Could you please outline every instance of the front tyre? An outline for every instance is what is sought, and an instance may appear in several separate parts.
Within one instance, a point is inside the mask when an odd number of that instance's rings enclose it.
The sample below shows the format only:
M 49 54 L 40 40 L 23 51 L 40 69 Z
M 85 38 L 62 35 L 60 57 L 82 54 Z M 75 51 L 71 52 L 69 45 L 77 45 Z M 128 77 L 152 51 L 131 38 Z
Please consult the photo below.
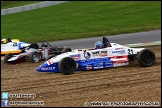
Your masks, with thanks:
M 29 56 L 29 61 L 35 63 L 35 62 L 39 62 L 40 58 L 39 54 L 35 51 L 33 52 L 31 52 Z
M 7 54 L 6 54 L 4 58 L 4 62 L 7 63 L 9 59 L 13 57 L 13 54 L 9 53 Z
M 58 65 L 60 72 L 64 74 L 65 75 L 73 74 L 75 72 L 76 68 L 76 63 L 74 59 L 70 57 L 64 57 L 66 58 L 62 58 L 59 63 Z
M 155 55 L 153 51 L 149 49 L 144 49 L 140 51 L 137 56 L 137 60 L 140 66 L 144 67 L 148 67 L 153 65 L 155 61 Z

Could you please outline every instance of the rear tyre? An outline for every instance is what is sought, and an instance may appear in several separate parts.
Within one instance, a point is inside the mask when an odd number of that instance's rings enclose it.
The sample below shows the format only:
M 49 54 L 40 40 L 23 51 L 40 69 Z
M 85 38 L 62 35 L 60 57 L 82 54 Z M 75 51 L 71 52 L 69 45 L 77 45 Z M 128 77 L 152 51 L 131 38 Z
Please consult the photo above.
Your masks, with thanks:
M 50 52 L 49 50 L 50 54 L 49 52 L 50 56 L 52 54 L 58 55 L 61 54 L 61 53 L 57 47 L 54 47 L 50 48 Z
M 13 54 L 9 53 L 7 54 L 6 54 L 4 58 L 4 62 L 7 63 L 9 59 L 13 57 Z
M 153 51 L 149 49 L 144 49 L 140 51 L 137 56 L 137 60 L 140 66 L 144 67 L 148 67 L 153 65 L 155 61 L 155 55 Z
M 52 58 L 56 56 L 55 54 L 52 54 L 48 56 L 45 60 L 46 61 L 47 61 Z
M 37 43 L 34 43 L 30 44 L 29 48 L 39 49 L 39 45 Z
M 35 62 L 39 62 L 40 58 L 38 53 L 35 51 L 33 52 L 31 52 L 29 56 L 29 61 L 35 63 Z
M 71 48 L 67 47 L 64 47 L 61 51 L 61 53 L 71 52 L 72 51 Z
M 76 68 L 76 63 L 74 59 L 70 57 L 64 57 L 66 58 L 62 58 L 59 63 L 58 65 L 60 72 L 64 74 L 65 75 L 73 74 L 75 72 Z

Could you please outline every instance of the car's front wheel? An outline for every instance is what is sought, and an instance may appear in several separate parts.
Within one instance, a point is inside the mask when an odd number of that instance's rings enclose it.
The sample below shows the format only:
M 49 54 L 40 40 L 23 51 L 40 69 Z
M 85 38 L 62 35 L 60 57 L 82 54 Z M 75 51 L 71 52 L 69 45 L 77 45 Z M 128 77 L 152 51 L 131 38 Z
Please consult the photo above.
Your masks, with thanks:
M 29 61 L 35 63 L 35 62 L 39 62 L 40 58 L 39 54 L 35 51 L 33 52 L 31 52 L 29 56 Z
M 65 75 L 73 74 L 75 72 L 76 68 L 76 63 L 74 59 L 70 57 L 64 57 L 66 58 L 62 58 L 59 63 L 58 65 L 60 72 L 64 74 Z
M 9 53 L 7 54 L 6 54 L 4 58 L 4 62 L 7 63 L 9 59 L 13 57 L 13 54 Z

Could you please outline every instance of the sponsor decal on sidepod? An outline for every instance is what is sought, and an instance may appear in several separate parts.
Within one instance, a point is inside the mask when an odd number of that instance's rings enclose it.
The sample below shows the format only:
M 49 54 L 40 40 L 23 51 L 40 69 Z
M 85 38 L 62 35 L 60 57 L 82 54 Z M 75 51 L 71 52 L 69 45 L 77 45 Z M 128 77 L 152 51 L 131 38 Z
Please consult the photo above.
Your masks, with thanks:
M 43 68 L 41 69 L 43 70 L 55 70 L 55 67 L 45 67 Z
M 99 63 L 95 63 L 92 65 L 98 67 L 99 66 L 103 66 L 103 63 L 101 62 Z
M 88 59 L 92 56 L 91 55 L 89 52 L 85 52 L 84 55 L 85 58 Z
M 100 52 L 98 51 L 92 52 L 92 55 L 95 56 L 99 56 L 100 54 Z
M 101 69 L 105 67 L 102 66 L 96 66 L 98 67 L 94 67 L 94 69 Z
M 110 62 L 105 62 L 105 68 L 114 67 L 114 62 L 112 61 L 108 61 Z
M 125 53 L 125 50 L 120 50 L 118 51 L 112 51 L 112 54 L 116 53 L 123 54 Z
M 107 51 L 101 51 L 100 56 L 108 56 Z
M 92 52 L 92 55 L 95 56 L 107 56 L 108 55 L 106 50 L 104 51 L 98 51 Z
M 116 50 L 120 50 L 124 48 L 125 47 L 120 47 L 122 48 L 116 48 Z
M 86 69 L 88 70 L 92 70 L 92 65 L 86 65 Z
M 71 57 L 75 60 L 80 60 L 81 57 L 80 54 L 75 54 L 77 55 L 70 55 L 70 57 Z

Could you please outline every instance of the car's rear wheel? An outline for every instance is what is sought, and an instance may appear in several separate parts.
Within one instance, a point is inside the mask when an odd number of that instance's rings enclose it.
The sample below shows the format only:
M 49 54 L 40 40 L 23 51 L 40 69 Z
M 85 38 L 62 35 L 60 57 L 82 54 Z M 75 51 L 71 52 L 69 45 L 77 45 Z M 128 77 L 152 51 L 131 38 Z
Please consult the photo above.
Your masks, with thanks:
M 49 52 L 50 56 L 52 54 L 58 55 L 61 54 L 61 53 L 57 47 L 52 47 L 52 49 L 51 47 L 49 51 L 50 53 Z
M 39 45 L 36 43 L 31 43 L 29 47 L 30 48 L 39 49 Z
M 7 63 L 9 59 L 13 57 L 13 54 L 9 53 L 7 54 L 6 54 L 4 58 L 4 62 Z
M 137 56 L 137 60 L 140 66 L 147 67 L 152 66 L 154 64 L 155 60 L 155 55 L 153 51 L 149 49 L 144 49 L 140 51 Z
M 72 51 L 71 48 L 67 47 L 64 47 L 61 51 L 61 53 L 71 52 Z
M 70 57 L 64 57 L 66 58 L 62 58 L 59 63 L 58 65 L 60 72 L 64 74 L 65 75 L 73 74 L 75 72 L 76 68 L 76 63 L 74 59 Z
M 45 60 L 46 61 L 47 61 L 52 58 L 56 56 L 55 54 L 52 54 L 48 56 Z
M 33 52 L 31 52 L 29 56 L 29 61 L 35 63 L 35 62 L 39 62 L 40 58 L 39 54 L 35 51 Z

